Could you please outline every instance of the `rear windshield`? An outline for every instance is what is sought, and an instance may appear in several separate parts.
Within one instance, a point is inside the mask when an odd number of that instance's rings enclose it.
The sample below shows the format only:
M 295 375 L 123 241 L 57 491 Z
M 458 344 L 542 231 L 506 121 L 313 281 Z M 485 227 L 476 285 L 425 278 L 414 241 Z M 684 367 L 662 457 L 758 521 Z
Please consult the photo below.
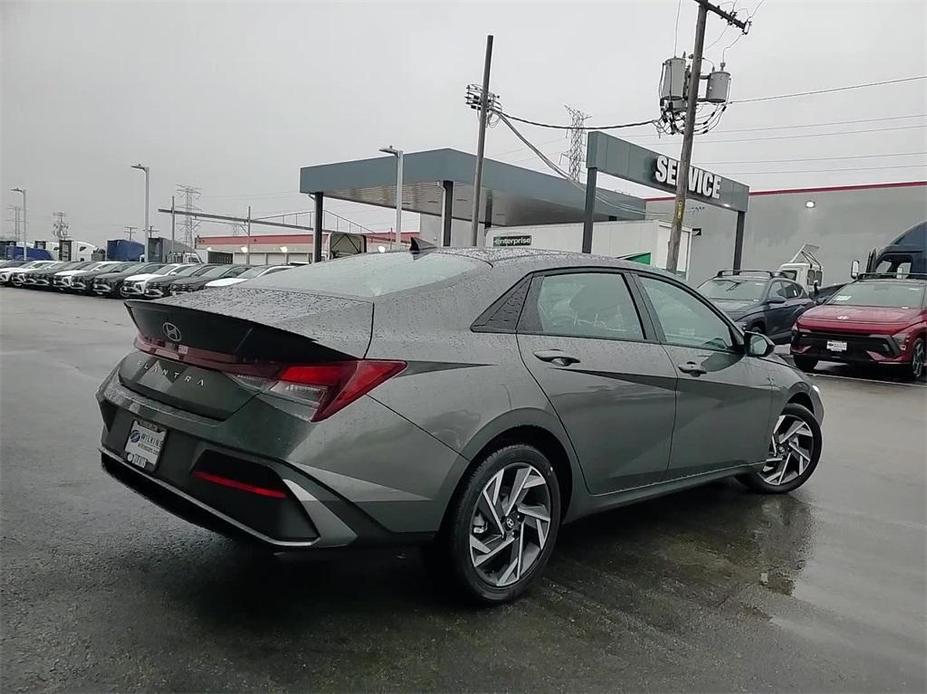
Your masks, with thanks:
M 317 290 L 342 295 L 362 297 L 376 297 L 444 281 L 481 267 L 481 261 L 446 253 L 424 253 L 394 252 L 362 254 L 346 258 L 293 268 L 285 272 L 272 273 L 251 281 L 248 286 L 303 290 Z
M 718 300 L 759 301 L 763 296 L 766 285 L 766 280 L 750 280 L 723 278 L 716 278 L 707 281 L 700 286 L 699 291 L 705 296 L 711 299 Z
M 865 281 L 848 284 L 842 288 L 826 303 L 837 305 L 909 308 L 919 308 L 923 306 L 926 284 L 911 282 L 893 282 Z

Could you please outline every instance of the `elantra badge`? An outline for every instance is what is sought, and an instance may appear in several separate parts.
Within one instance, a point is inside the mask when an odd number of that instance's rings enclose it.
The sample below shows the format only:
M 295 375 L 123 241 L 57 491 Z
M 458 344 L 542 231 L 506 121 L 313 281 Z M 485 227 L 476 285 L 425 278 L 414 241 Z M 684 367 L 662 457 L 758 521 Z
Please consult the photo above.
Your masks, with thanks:
M 162 324 L 162 331 L 167 338 L 172 342 L 179 343 L 182 339 L 182 334 L 179 328 L 174 324 L 170 322 L 166 322 Z

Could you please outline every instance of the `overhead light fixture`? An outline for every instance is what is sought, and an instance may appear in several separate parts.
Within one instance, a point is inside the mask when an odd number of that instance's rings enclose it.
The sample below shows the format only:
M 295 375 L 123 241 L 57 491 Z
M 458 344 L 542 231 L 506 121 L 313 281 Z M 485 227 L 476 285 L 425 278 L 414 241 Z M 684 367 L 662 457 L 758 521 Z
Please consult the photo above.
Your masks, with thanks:
M 246 246 L 242 246 L 241 248 L 240 246 L 240 251 L 247 254 L 248 252 L 248 247 Z
M 286 254 L 287 252 L 288 254 L 288 247 L 286 246 L 281 246 L 279 247 L 281 252 Z
M 212 252 L 212 248 L 213 247 L 210 246 L 206 247 L 207 252 Z
M 816 204 L 814 200 L 809 200 L 805 202 L 805 207 L 809 209 L 814 208 Z
M 377 246 L 377 251 L 380 253 L 384 253 L 386 252 L 386 248 L 382 245 L 378 245 L 380 246 Z

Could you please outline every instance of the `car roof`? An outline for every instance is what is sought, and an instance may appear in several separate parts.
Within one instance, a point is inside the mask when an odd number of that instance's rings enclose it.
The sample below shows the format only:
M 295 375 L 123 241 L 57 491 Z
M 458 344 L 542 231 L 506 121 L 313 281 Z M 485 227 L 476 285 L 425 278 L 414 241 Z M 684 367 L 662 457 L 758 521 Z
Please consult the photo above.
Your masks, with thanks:
M 568 251 L 533 248 L 436 248 L 423 251 L 430 253 L 442 253 L 466 257 L 485 262 L 493 266 L 519 266 L 530 272 L 539 270 L 578 266 L 609 267 L 632 270 L 641 270 L 654 271 L 676 279 L 674 275 L 658 268 L 631 261 L 606 256 Z

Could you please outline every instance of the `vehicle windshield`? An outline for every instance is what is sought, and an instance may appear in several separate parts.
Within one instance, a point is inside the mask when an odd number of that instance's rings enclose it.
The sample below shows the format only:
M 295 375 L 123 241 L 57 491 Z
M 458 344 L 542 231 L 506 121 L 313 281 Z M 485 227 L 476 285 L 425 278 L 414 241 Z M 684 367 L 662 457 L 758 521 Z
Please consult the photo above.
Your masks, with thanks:
M 766 285 L 766 280 L 731 278 L 713 278 L 700 285 L 698 289 L 706 297 L 715 300 L 751 301 L 759 301 L 763 296 Z
M 871 281 L 864 281 L 849 284 L 843 287 L 825 303 L 836 305 L 907 308 L 918 308 L 923 306 L 927 283 L 913 282 Z
M 251 282 L 249 286 L 261 286 L 280 289 L 319 290 L 343 295 L 363 297 L 374 297 L 440 282 L 481 267 L 481 262 L 464 256 L 447 253 L 423 253 L 395 252 L 381 254 L 377 253 L 357 255 L 332 261 L 293 268 L 285 272 L 270 273 Z
M 174 264 L 169 264 L 152 271 L 152 274 L 162 276 L 174 274 L 185 266 Z

